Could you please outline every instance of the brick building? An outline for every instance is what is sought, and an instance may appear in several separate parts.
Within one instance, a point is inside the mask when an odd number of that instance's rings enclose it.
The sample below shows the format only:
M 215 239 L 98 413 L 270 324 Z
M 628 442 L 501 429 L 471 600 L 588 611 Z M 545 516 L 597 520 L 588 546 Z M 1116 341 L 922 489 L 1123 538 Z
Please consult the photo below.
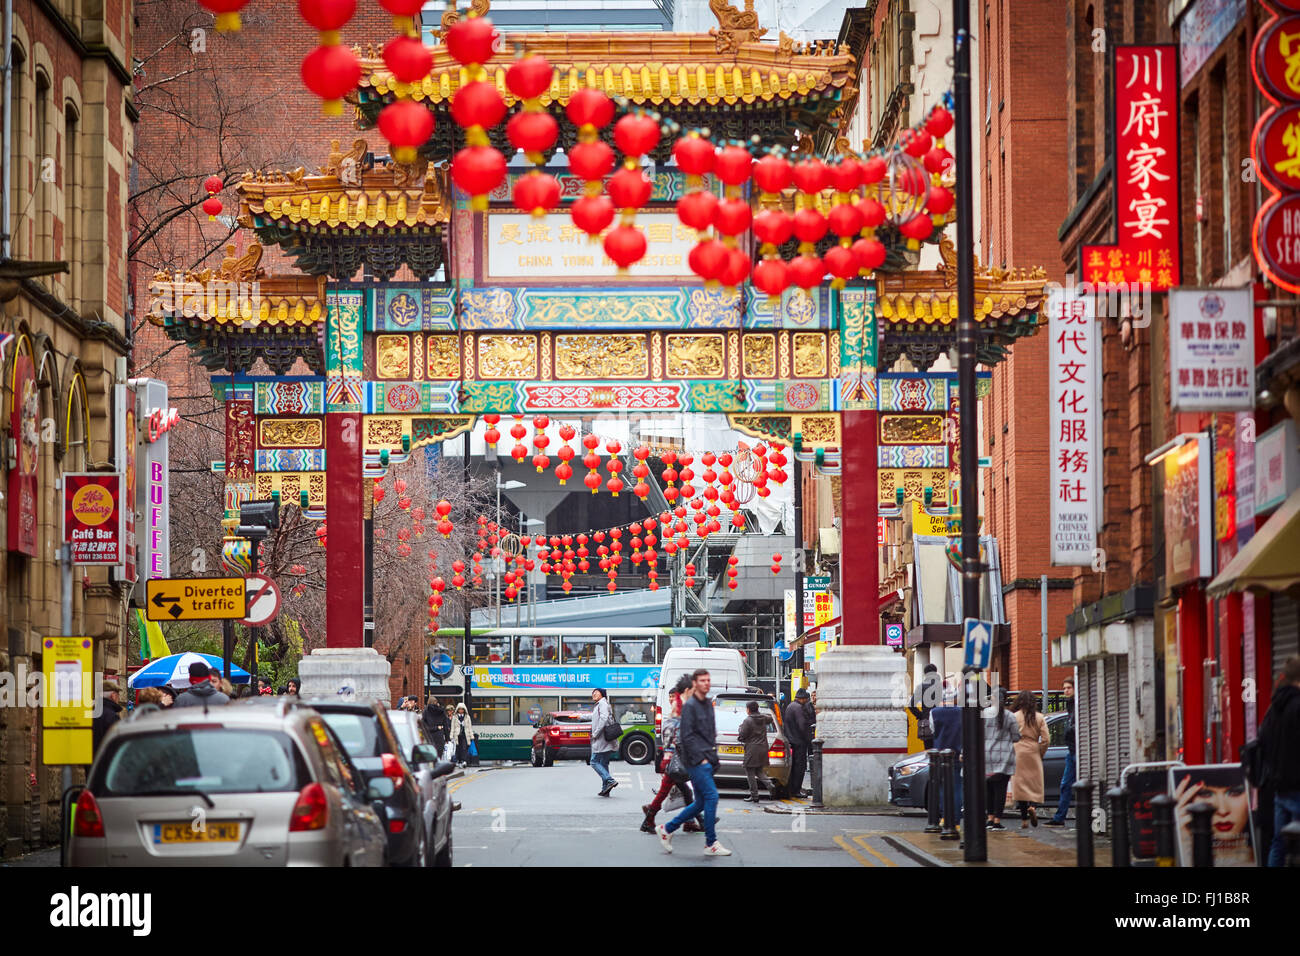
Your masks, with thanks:
M 132 28 L 126 3 L 81 4 L 66 0 L 14 0 L 12 20 L 4 25 L 10 60 L 3 108 L 9 151 L 3 158 L 6 218 L 0 260 L 0 335 L 3 339 L 3 432 L 14 450 L 5 460 L 2 616 L 6 641 L 0 645 L 0 666 L 10 698 L 0 712 L 0 858 L 57 839 L 60 785 L 58 769 L 44 767 L 38 709 L 20 705 L 26 697 L 25 676 L 42 670 L 42 637 L 85 634 L 94 640 L 94 670 L 113 678 L 125 672 L 123 613 L 126 591 L 110 568 L 68 567 L 61 558 L 62 475 L 67 472 L 120 470 L 113 435 L 114 384 L 124 380 L 130 340 L 125 223 L 128 185 L 137 116 L 131 93 Z
M 1056 230 L 1068 207 L 1066 83 L 1060 52 L 1068 37 L 1057 0 L 1017 0 L 1011 3 L 983 0 L 971 14 L 984 54 L 972 78 L 972 96 L 980 122 L 972 132 L 981 156 L 977 254 L 982 263 L 1001 268 L 1044 267 L 1052 281 L 1064 282 Z M 994 664 L 1005 688 L 1041 688 L 1043 665 L 1041 575 L 1048 575 L 1047 634 L 1058 636 L 1073 605 L 1071 571 L 1050 565 L 1048 522 L 1044 521 L 1050 440 L 1045 410 L 1050 399 L 1047 368 L 1048 340 L 1045 333 L 1018 340 L 993 371 L 991 394 L 983 403 L 986 444 L 980 453 L 992 458 L 984 483 L 984 510 L 987 532 L 999 539 L 1005 608 L 1011 631 L 1010 644 L 1000 649 Z M 1048 675 L 1048 687 L 1058 689 L 1069 670 L 1053 667 Z

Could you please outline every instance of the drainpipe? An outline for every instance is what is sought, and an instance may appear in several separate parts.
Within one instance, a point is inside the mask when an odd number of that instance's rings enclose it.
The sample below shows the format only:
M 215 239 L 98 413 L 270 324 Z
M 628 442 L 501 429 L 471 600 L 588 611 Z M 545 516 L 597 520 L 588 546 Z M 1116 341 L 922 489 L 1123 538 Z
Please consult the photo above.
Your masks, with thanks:
M 0 139 L 0 193 L 0 261 L 6 261 L 10 258 L 11 244 L 11 197 L 12 175 L 10 159 L 13 130 L 12 126 L 13 16 L 13 0 L 5 0 L 3 19 L 3 125 Z

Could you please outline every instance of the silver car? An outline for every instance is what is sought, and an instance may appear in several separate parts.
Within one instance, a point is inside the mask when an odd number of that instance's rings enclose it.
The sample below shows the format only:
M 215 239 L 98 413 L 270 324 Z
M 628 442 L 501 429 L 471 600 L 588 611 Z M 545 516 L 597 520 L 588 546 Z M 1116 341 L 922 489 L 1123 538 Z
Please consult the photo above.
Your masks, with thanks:
M 750 700 L 758 701 L 760 714 L 766 718 L 768 729 L 768 753 L 769 765 L 764 772 L 778 798 L 784 796 L 789 774 L 788 749 L 776 713 L 774 700 L 766 695 L 756 694 L 723 693 L 714 697 L 716 738 L 719 761 L 714 777 L 719 787 L 748 786 L 744 765 L 744 745 L 737 740 L 740 726 L 747 715 L 747 705 Z
M 389 710 L 388 715 L 403 751 L 402 755 L 413 772 L 423 797 L 421 807 L 428 851 L 432 856 L 434 867 L 452 867 L 452 816 L 459 805 L 452 802 L 448 788 L 449 775 L 455 770 L 453 763 L 440 761 L 436 748 L 425 732 L 419 714 L 411 711 Z
M 72 866 L 379 866 L 385 863 L 387 837 L 372 803 L 376 798 L 321 715 L 287 698 L 263 698 L 209 708 L 145 708 L 113 726 L 91 768 L 87 785 L 77 799 L 67 858 Z

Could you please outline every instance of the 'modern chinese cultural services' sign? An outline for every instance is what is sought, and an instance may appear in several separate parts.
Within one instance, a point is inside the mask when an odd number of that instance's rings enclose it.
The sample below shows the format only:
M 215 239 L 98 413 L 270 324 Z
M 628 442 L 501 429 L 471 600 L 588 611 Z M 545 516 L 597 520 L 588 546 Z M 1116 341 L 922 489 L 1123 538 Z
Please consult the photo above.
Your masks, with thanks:
M 122 491 L 123 475 L 114 473 L 64 474 L 64 540 L 71 545 L 72 565 L 122 565 L 125 560 L 125 527 Z
M 1247 289 L 1180 289 L 1169 292 L 1171 355 L 1171 408 L 1181 411 L 1240 411 L 1254 408 L 1254 328 L 1252 291 Z
M 1050 342 L 1051 409 L 1050 414 L 1051 442 L 1050 480 L 1051 552 L 1053 565 L 1093 565 L 1099 514 L 1100 437 L 1099 394 L 1100 390 L 1099 339 L 1093 296 L 1073 296 L 1069 290 L 1057 289 L 1051 293 L 1048 303 Z
M 1115 46 L 1114 66 L 1117 239 L 1116 246 L 1083 246 L 1082 269 L 1085 281 L 1095 284 L 1148 284 L 1153 291 L 1165 291 L 1180 284 L 1179 250 L 1178 49 L 1173 45 Z
M 590 242 L 586 233 L 576 228 L 567 213 L 555 213 L 537 217 L 520 213 L 488 213 L 485 232 L 487 280 L 532 279 L 552 279 L 559 275 L 566 283 L 578 278 L 613 278 L 619 276 L 617 265 L 606 256 L 600 242 Z M 631 279 L 650 277 L 688 277 L 692 275 L 687 258 L 696 241 L 695 233 L 678 222 L 675 211 L 639 213 L 634 224 L 647 235 L 647 252 L 644 258 L 630 268 L 623 278 Z

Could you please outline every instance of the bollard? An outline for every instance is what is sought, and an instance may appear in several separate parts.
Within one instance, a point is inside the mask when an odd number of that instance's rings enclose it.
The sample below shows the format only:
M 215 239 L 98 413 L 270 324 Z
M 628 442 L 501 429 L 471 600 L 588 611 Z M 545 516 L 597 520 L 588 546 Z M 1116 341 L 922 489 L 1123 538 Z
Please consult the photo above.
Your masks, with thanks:
M 1281 831 L 1284 847 L 1284 864 L 1289 867 L 1300 867 L 1300 822 L 1293 821 L 1285 826 Z
M 1174 800 L 1166 794 L 1161 794 L 1151 799 L 1152 821 L 1156 846 L 1156 867 L 1175 867 Z
M 949 748 L 940 752 L 942 763 L 943 822 L 940 840 L 958 840 L 960 835 L 955 822 L 957 804 L 956 789 L 956 753 Z
M 1192 837 L 1192 866 L 1197 867 L 1213 867 L 1213 852 L 1211 818 L 1215 811 L 1213 806 L 1207 802 L 1201 801 L 1188 806 L 1187 811 L 1191 818 L 1189 827 Z
M 1128 809 L 1128 791 L 1121 787 L 1115 787 L 1107 792 L 1110 817 L 1110 830 L 1112 838 L 1112 867 L 1131 867 Z
M 820 739 L 813 739 L 808 759 L 812 788 L 812 800 L 811 807 L 823 807 L 823 751 L 824 741 Z
M 1076 806 L 1076 824 L 1077 866 L 1089 868 L 1095 866 L 1093 835 L 1091 824 L 1093 813 L 1093 795 L 1095 784 L 1090 780 L 1080 780 L 1073 785 L 1073 793 Z
M 941 813 L 940 802 L 942 763 L 938 750 L 933 749 L 927 751 L 929 770 L 926 792 L 927 798 L 927 824 L 923 831 L 929 833 L 939 833 L 942 829 L 940 822 Z

